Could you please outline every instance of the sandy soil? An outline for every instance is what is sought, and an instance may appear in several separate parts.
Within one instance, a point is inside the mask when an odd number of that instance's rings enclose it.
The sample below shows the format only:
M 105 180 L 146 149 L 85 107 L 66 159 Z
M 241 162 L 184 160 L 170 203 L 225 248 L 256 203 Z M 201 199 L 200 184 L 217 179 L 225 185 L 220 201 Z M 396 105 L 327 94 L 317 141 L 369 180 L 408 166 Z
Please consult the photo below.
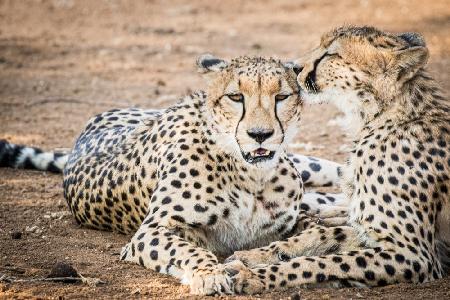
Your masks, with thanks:
M 275 55 L 285 58 L 294 58 L 317 44 L 321 33 L 341 24 L 369 24 L 393 31 L 419 31 L 426 37 L 431 53 L 430 67 L 446 91 L 450 88 L 449 78 L 450 58 L 450 4 L 447 0 L 425 1 L 334 1 L 330 0 L 292 1 L 170 1 L 107 1 L 76 1 L 72 0 L 32 1 L 0 0 L 0 138 L 46 148 L 70 148 L 88 118 L 94 114 L 115 107 L 135 107 L 158 108 L 168 106 L 181 96 L 204 85 L 200 76 L 195 73 L 194 60 L 200 53 L 209 52 L 228 58 L 243 54 Z M 41 172 L 0 169 L 0 274 L 25 279 L 47 276 L 55 262 L 70 262 L 82 275 L 103 279 L 107 284 L 98 287 L 76 284 L 27 282 L 23 283 L 0 283 L 0 298 L 158 298 L 173 299 L 189 297 L 188 290 L 171 277 L 163 276 L 137 266 L 118 262 L 118 253 L 129 237 L 81 228 L 68 215 L 61 188 L 61 176 Z M 327 122 L 338 114 L 331 107 L 307 107 L 304 112 L 303 126 L 297 141 L 308 145 L 293 150 L 340 161 L 345 158 L 344 139 L 341 131 Z M 400 285 L 374 289 L 300 290 L 303 299 L 357 298 L 378 299 L 406 298 L 413 299 L 450 299 L 450 277 L 432 283 L 421 285 Z M 259 295 L 263 298 L 288 298 L 295 290 Z M 22 232 L 22 239 L 11 239 L 11 232 Z M 33 226 L 37 226 L 33 233 L 28 230 Z

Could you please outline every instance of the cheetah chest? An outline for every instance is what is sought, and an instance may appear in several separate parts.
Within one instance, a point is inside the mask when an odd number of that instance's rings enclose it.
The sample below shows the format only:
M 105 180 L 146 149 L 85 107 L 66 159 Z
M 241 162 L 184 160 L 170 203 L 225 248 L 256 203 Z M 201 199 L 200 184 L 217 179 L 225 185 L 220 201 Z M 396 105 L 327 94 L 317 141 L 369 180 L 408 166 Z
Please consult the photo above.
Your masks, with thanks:
M 233 205 L 230 209 L 229 215 L 225 218 L 221 218 L 213 228 L 207 230 L 206 234 L 208 243 L 207 247 L 220 255 L 228 255 L 237 250 L 247 249 L 264 246 L 274 241 L 282 238 L 284 233 L 288 232 L 295 224 L 297 212 L 294 199 L 290 199 L 287 195 L 280 195 L 277 197 L 269 197 L 262 199 L 261 196 L 240 192 Z

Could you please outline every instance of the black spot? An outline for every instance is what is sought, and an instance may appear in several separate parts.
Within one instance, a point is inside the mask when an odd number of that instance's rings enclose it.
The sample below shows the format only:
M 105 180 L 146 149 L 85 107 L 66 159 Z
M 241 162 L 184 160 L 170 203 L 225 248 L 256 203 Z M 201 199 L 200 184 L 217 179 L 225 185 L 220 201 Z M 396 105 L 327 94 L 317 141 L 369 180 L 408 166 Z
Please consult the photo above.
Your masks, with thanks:
M 199 204 L 195 204 L 194 209 L 195 211 L 200 212 L 202 213 L 207 211 L 208 209 L 208 207 L 207 206 L 203 206 Z
M 412 271 L 409 269 L 405 269 L 404 272 L 404 276 L 405 280 L 409 280 L 408 281 L 412 279 L 413 275 Z
M 356 262 L 358 266 L 362 268 L 366 268 L 367 267 L 367 263 L 364 257 L 359 256 L 356 258 Z
M 375 273 L 372 271 L 368 270 L 367 272 L 366 270 L 364 274 L 366 279 L 369 280 L 374 280 L 375 278 Z
M 292 273 L 289 273 L 288 276 L 288 280 L 292 281 L 297 279 L 297 275 Z
M 321 273 L 318 273 L 316 276 L 316 281 L 319 283 L 323 282 L 327 279 L 326 278 L 325 274 Z
M 387 274 L 391 276 L 395 275 L 395 271 L 396 272 L 394 267 L 391 265 L 388 264 L 384 265 L 385 270 Z
M 138 249 L 138 251 L 142 252 L 144 249 L 144 243 L 143 242 L 139 242 L 137 247 Z
M 414 233 L 415 232 L 414 227 L 411 223 L 407 223 L 406 226 L 407 231 L 411 233 Z
M 337 263 L 341 263 L 343 261 L 341 257 L 337 256 L 334 256 L 332 259 L 333 262 Z
M 302 170 L 301 177 L 304 183 L 305 182 L 311 177 L 311 175 L 308 171 L 304 170 L 303 172 Z
M 211 226 L 215 224 L 216 224 L 218 218 L 217 215 L 213 214 L 210 216 L 209 217 L 207 225 Z
M 399 182 L 397 178 L 393 176 L 390 176 L 388 179 L 389 183 L 391 183 L 393 185 L 398 185 Z
M 195 169 L 190 169 L 190 172 L 191 176 L 195 177 L 199 175 L 199 171 L 198 171 Z
M 176 211 L 182 211 L 185 209 L 180 205 L 176 205 L 172 208 Z
M 342 263 L 341 265 L 340 263 L 340 269 L 344 272 L 348 272 L 350 270 L 350 266 L 346 263 Z
M 156 250 L 152 250 L 150 253 L 150 257 L 151 259 L 156 261 L 158 258 L 158 252 Z
M 391 196 L 387 194 L 383 194 L 383 199 L 386 203 L 390 203 L 392 200 Z
M 172 186 L 176 188 L 181 188 L 181 182 L 178 180 L 172 180 L 171 183 Z
M 319 172 L 321 169 L 321 165 L 316 163 L 310 163 L 309 166 L 314 172 Z

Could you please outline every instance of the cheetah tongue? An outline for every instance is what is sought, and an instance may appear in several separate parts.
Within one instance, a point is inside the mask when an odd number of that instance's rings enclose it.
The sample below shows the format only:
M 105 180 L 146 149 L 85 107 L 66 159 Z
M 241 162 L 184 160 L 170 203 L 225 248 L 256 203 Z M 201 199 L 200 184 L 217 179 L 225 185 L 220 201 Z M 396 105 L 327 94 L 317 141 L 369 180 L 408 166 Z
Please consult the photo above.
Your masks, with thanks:
M 266 149 L 262 148 L 259 148 L 251 152 L 251 154 L 253 157 L 268 156 L 270 153 L 270 151 Z

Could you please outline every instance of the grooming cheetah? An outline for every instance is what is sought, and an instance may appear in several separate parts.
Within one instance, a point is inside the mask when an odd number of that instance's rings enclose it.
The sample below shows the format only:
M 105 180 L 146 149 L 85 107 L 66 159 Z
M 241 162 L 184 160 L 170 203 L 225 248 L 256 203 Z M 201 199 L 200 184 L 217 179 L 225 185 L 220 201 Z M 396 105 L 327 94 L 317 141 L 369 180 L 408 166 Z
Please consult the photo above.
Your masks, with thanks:
M 239 251 L 225 261 L 238 272 L 234 278 L 234 289 L 240 293 L 258 293 L 264 290 L 304 285 L 361 286 L 380 286 L 402 282 L 424 282 L 440 278 L 447 273 L 449 266 L 450 220 L 450 137 L 450 104 L 440 93 L 437 85 L 424 68 L 428 58 L 428 51 L 422 37 L 414 33 L 393 34 L 383 32 L 371 27 L 343 27 L 323 35 L 319 47 L 301 60 L 302 70 L 298 77 L 302 98 L 305 103 L 331 102 L 344 112 L 346 118 L 345 127 L 354 141 L 348 164 L 344 169 L 342 189 L 350 203 L 348 226 L 329 228 L 315 228 L 303 231 L 298 235 L 262 248 L 248 251 Z M 243 266 L 239 259 L 248 266 Z
M 346 212 L 344 197 L 311 193 L 303 194 L 303 184 L 328 185 L 337 181 L 339 165 L 328 161 L 299 156 L 287 156 L 284 149 L 296 132 L 302 106 L 296 81 L 295 66 L 272 59 L 240 57 L 229 62 L 207 55 L 198 59 L 198 66 L 209 82 L 207 93 L 201 92 L 195 93 L 165 111 L 131 109 L 110 111 L 94 117 L 78 139 L 69 157 L 5 143 L 0 144 L 0 161 L 4 164 L 58 171 L 64 166 L 64 195 L 77 222 L 94 228 L 135 234 L 122 251 L 120 259 L 137 263 L 148 268 L 175 276 L 190 286 L 192 294 L 232 293 L 232 284 L 229 274 L 215 256 L 227 256 L 238 250 L 262 246 L 287 237 L 301 229 L 308 220 L 307 213 L 317 213 L 332 220 Z

